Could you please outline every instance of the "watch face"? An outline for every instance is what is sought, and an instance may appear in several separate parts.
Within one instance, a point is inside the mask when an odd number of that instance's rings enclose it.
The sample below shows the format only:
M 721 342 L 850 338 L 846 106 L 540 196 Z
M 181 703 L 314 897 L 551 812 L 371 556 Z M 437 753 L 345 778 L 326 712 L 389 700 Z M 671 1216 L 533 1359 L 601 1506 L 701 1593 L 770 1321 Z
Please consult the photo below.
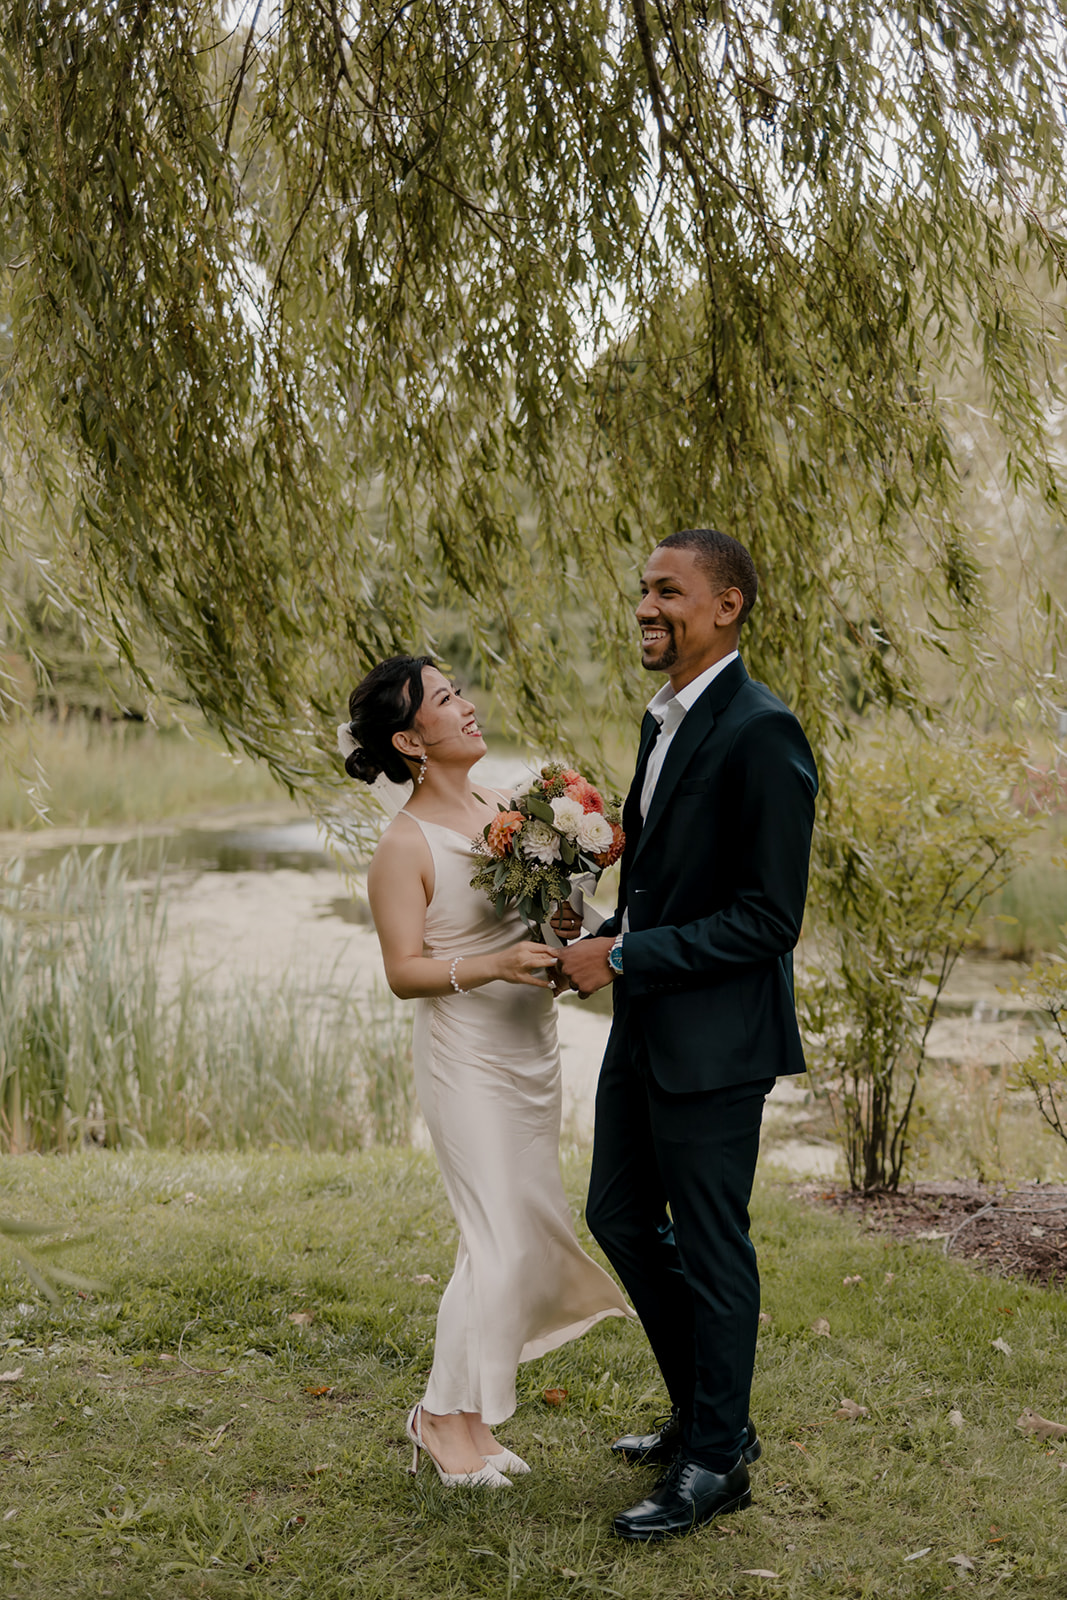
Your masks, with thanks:
M 612 971 L 617 975 L 622 975 L 622 951 L 614 948 L 608 952 L 608 963 Z

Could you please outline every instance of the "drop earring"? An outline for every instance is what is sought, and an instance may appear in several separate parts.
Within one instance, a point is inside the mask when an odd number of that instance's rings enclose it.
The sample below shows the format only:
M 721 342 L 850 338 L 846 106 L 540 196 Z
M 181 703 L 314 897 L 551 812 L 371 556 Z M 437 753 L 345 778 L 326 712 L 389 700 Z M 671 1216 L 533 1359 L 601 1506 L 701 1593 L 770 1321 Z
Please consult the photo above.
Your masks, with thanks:
M 419 770 L 416 779 L 416 786 L 421 786 L 425 778 L 428 764 L 428 758 L 425 752 L 421 756 L 419 762 Z

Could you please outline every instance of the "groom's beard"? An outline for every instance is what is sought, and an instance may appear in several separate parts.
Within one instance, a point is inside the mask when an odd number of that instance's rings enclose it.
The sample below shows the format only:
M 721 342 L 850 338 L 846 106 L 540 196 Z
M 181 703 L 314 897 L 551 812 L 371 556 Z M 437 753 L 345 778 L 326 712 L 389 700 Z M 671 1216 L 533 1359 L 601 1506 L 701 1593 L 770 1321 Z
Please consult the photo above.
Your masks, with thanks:
M 644 670 L 655 671 L 669 671 L 676 666 L 679 658 L 673 630 L 670 630 L 665 644 L 660 654 L 653 660 L 642 659 L 642 666 Z

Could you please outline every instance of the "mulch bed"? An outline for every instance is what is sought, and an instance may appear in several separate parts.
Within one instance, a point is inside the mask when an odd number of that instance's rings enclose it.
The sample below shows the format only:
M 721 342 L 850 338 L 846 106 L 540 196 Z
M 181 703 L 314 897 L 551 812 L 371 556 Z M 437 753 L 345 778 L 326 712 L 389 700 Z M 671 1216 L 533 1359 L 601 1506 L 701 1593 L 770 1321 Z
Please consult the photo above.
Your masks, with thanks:
M 843 1187 L 809 1182 L 797 1190 L 798 1198 L 857 1217 L 867 1231 L 900 1240 L 922 1240 L 954 1259 L 968 1259 L 1002 1276 L 1018 1276 L 1050 1286 L 1067 1282 L 1067 1185 L 1026 1183 L 1010 1187 L 965 1181 L 917 1183 L 896 1194 L 860 1196 Z

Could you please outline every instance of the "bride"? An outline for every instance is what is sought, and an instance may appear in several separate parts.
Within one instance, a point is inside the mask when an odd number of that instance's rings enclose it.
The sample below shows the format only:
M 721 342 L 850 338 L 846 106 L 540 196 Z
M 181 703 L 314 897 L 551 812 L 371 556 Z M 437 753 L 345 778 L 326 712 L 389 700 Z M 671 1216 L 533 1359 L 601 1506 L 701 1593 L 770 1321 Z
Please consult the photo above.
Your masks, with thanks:
M 474 711 L 427 655 L 384 660 L 352 691 L 348 722 L 337 731 L 348 774 L 371 784 L 382 774 L 394 783 L 414 781 L 410 797 L 385 831 L 369 868 L 368 892 L 389 986 L 399 998 L 416 1000 L 414 1068 L 417 1091 L 460 1236 L 455 1269 L 440 1301 L 433 1364 L 425 1394 L 406 1420 L 416 1471 L 421 1450 L 428 1452 L 444 1484 L 468 1483 L 504 1488 L 529 1466 L 497 1441 L 493 1432 L 516 1408 L 516 1366 L 575 1338 L 606 1315 L 632 1315 L 617 1285 L 578 1245 L 558 1170 L 561 1087 L 554 998 L 544 970 L 555 965 L 557 952 L 526 937 L 517 911 L 498 918 L 489 899 L 471 888 L 471 839 L 483 830 L 503 796 L 472 783 L 470 773 L 486 750 Z M 563 934 L 577 932 L 574 918 L 559 923 Z

